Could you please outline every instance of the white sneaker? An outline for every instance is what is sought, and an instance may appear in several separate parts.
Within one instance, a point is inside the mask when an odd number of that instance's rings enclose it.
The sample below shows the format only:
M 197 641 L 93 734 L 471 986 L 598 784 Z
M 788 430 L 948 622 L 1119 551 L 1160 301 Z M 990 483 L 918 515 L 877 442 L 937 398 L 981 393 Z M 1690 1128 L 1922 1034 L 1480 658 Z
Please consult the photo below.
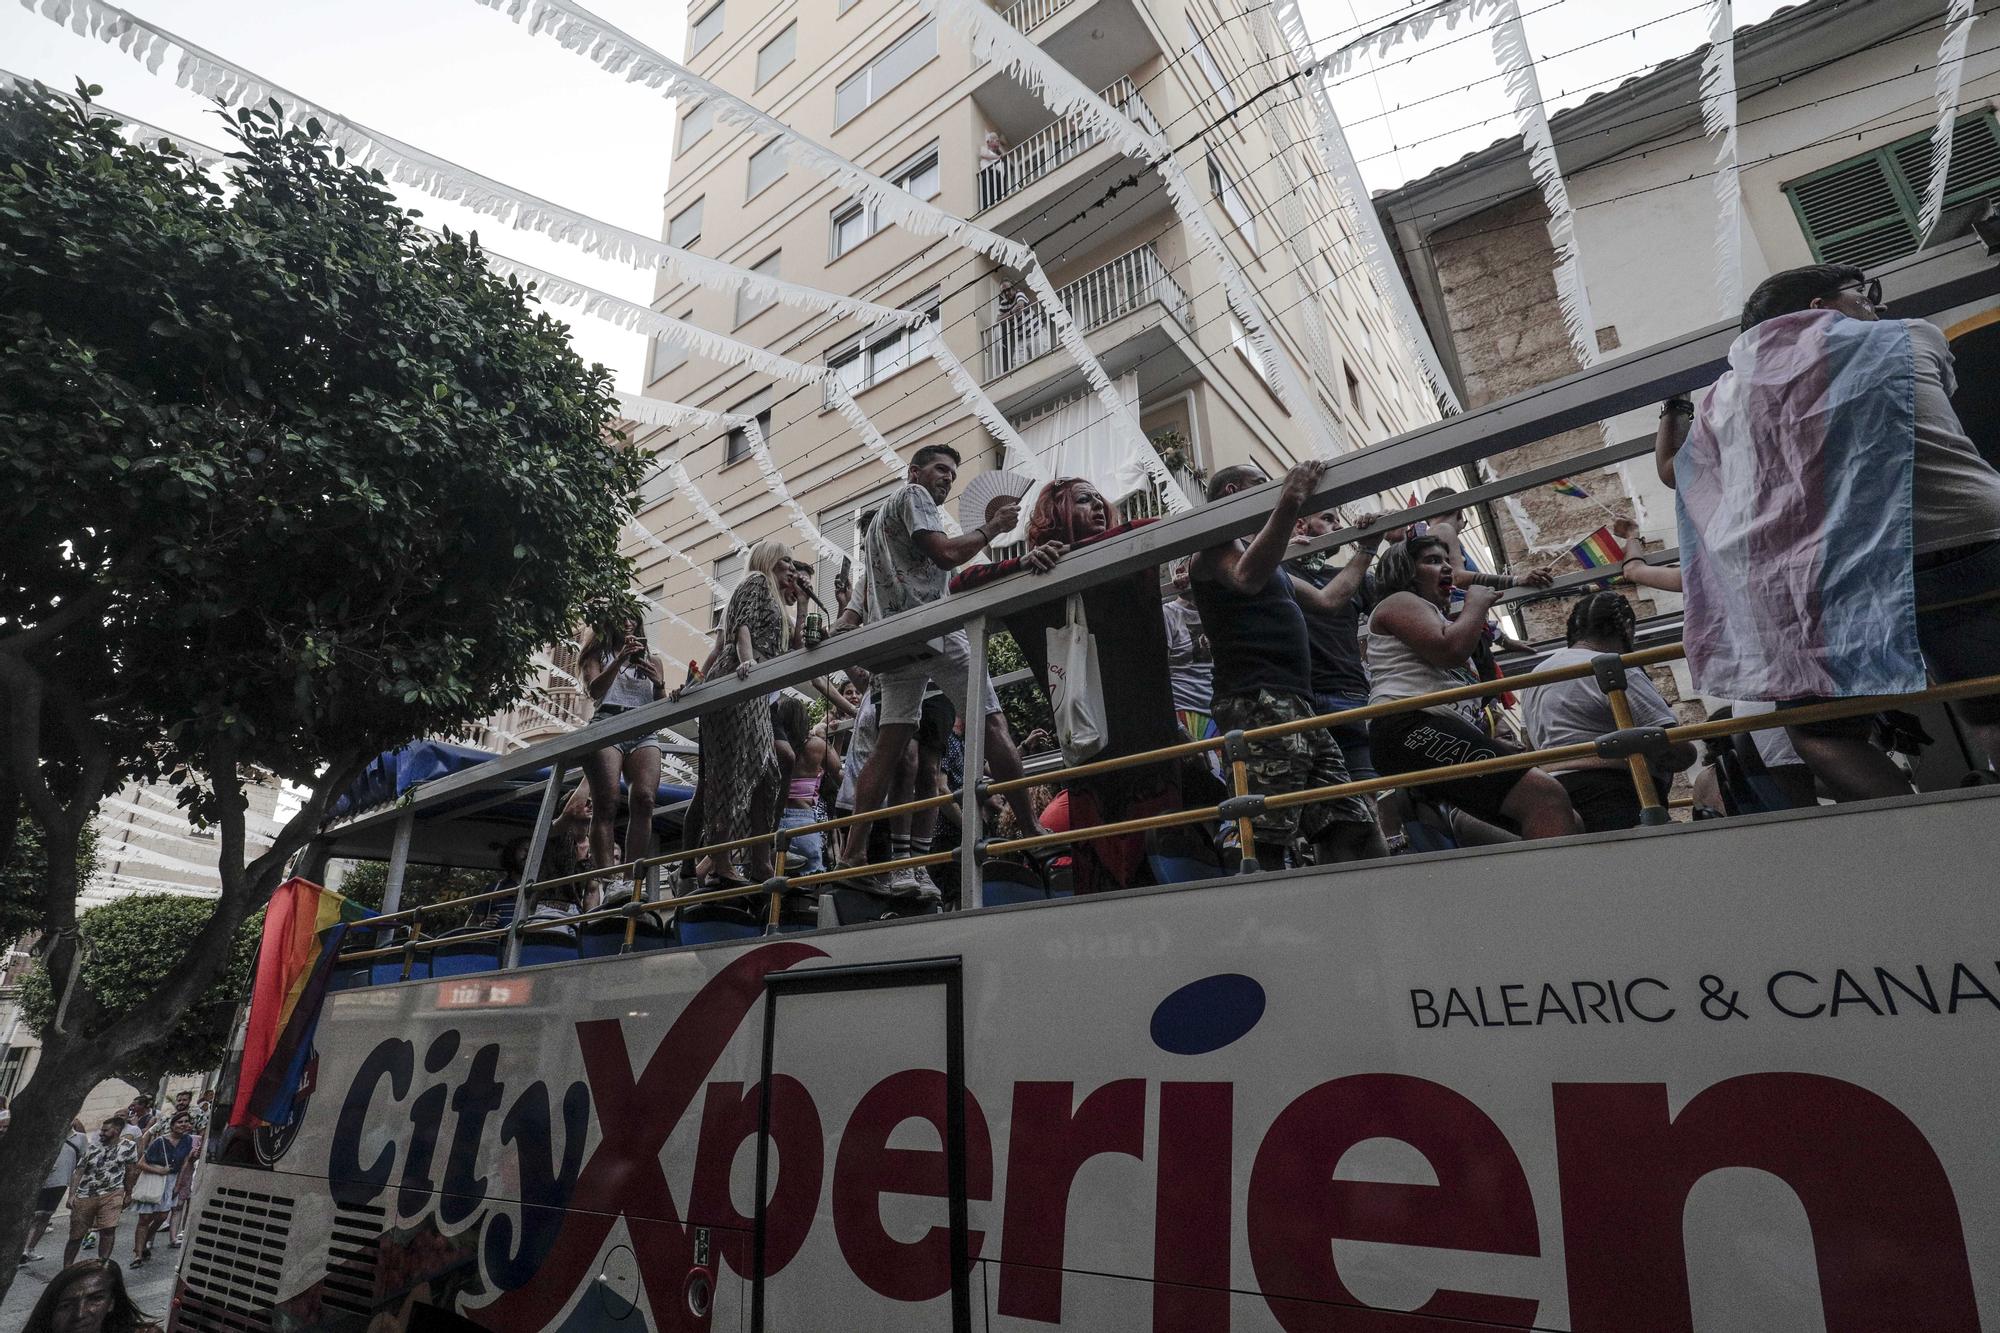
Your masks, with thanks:
M 913 867 L 907 873 L 914 883 L 916 892 L 920 897 L 935 900 L 942 898 L 941 890 L 930 876 L 928 867 Z
M 899 868 L 887 872 L 884 877 L 882 891 L 892 896 L 923 896 L 925 880 L 921 881 L 916 877 L 921 871 L 914 871 L 908 868 Z M 937 893 L 933 885 L 929 890 L 931 894 Z

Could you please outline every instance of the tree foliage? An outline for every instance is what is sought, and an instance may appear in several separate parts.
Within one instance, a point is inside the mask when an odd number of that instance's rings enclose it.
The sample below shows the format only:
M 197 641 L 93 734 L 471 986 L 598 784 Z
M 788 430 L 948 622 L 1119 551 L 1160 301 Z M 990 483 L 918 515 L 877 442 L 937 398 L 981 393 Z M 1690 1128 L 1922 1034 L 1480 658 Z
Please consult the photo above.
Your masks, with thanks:
M 0 862 L 0 947 L 15 942 L 37 930 L 42 922 L 42 890 L 47 863 L 41 830 L 31 818 L 19 816 L 10 855 Z M 85 825 L 78 839 L 79 882 L 87 882 L 95 869 L 97 836 L 95 823 Z
M 162 893 L 124 897 L 86 911 L 78 922 L 86 947 L 80 982 L 91 989 L 109 1014 L 118 1015 L 142 1001 L 181 964 L 187 945 L 213 913 L 214 902 L 196 897 Z M 149 1043 L 111 1072 L 137 1087 L 147 1089 L 169 1074 L 192 1074 L 215 1070 L 221 1065 L 236 1008 L 248 992 L 261 926 L 261 912 L 242 924 L 216 978 L 161 1039 Z M 37 964 L 22 975 L 20 990 L 22 1019 L 39 1037 L 45 1034 L 57 1007 L 46 969 Z
M 248 109 L 225 119 L 239 146 L 220 181 L 171 144 L 129 144 L 81 89 L 74 100 L 33 84 L 0 93 L 0 718 L 0 826 L 11 830 L 17 800 L 45 835 L 41 919 L 52 986 L 61 991 L 77 962 L 75 842 L 109 790 L 129 778 L 172 780 L 195 818 L 216 824 L 220 897 L 205 920 L 156 938 L 164 965 L 147 987 L 91 970 L 77 987 L 0 1144 L 0 1197 L 23 1198 L 88 1086 L 166 1039 L 182 1011 L 205 1006 L 247 917 L 262 905 L 336 793 L 370 756 L 424 735 L 450 733 L 509 704 L 529 682 L 534 651 L 628 599 L 632 570 L 617 548 L 646 464 L 615 432 L 608 371 L 583 364 L 525 287 L 492 274 L 476 238 L 428 232 L 394 202 L 379 173 L 355 169 L 308 123 Z M 304 805 L 261 855 L 245 849 L 243 777 L 254 765 L 306 787 Z M 18 1252 L 19 1220 L 0 1210 L 0 1289 Z
M 232 124 L 242 145 L 226 189 L 169 146 L 137 147 L 69 100 L 25 90 L 0 102 L 0 502 L 0 615 L 9 626 L 44 622 L 65 605 L 98 606 L 45 650 L 47 667 L 89 700 L 119 699 L 96 723 L 117 734 L 120 765 L 146 776 L 205 770 L 216 742 L 304 782 L 326 758 L 474 722 L 519 697 L 534 648 L 562 638 L 581 608 L 620 597 L 631 584 L 617 541 L 642 462 L 607 430 L 614 407 L 603 367 L 584 367 L 522 286 L 491 275 L 476 240 L 424 231 L 371 174 L 344 166 L 312 132 L 245 109 Z
M 495 870 L 437 865 L 410 864 L 406 868 L 398 909 L 411 909 L 448 902 L 483 891 L 498 882 L 499 872 Z M 340 880 L 339 891 L 344 897 L 373 909 L 381 909 L 386 885 L 388 864 L 381 861 L 362 861 L 353 865 Z M 442 928 L 440 917 L 425 928 L 430 931 Z

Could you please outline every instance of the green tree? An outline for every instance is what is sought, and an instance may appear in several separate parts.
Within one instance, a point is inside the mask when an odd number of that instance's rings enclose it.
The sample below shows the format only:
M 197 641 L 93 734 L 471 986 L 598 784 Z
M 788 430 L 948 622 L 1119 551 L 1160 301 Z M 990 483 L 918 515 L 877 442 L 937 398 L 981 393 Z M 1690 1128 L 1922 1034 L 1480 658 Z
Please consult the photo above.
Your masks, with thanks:
M 77 983 L 95 996 L 104 1015 L 112 1018 L 144 1000 L 182 964 L 186 942 L 198 934 L 215 911 L 212 901 L 190 896 L 160 893 L 124 897 L 88 910 L 78 920 L 85 955 Z M 166 1075 L 211 1072 L 222 1064 L 234 1015 L 249 986 L 262 919 L 260 912 L 241 924 L 216 977 L 161 1038 L 133 1051 L 113 1073 L 138 1088 L 150 1088 Z M 23 1019 L 39 1038 L 49 1030 L 57 1006 L 46 968 L 36 964 L 22 976 L 20 997 Z
M 1002 686 L 997 691 L 1012 735 L 1018 743 L 1039 727 L 1050 739 L 1041 749 L 1055 748 L 1055 725 L 1051 707 L 1040 685 L 1032 678 Z M 988 672 L 996 678 L 1011 672 L 1027 669 L 1028 663 L 1019 646 L 1010 633 L 1003 631 L 990 636 L 988 644 Z
M 17 941 L 37 930 L 42 923 L 41 903 L 46 864 L 41 831 L 31 818 L 19 815 L 9 853 L 0 860 L 0 946 Z M 80 831 L 76 855 L 79 882 L 87 882 L 96 867 L 96 827 L 93 822 Z
M 11 831 L 17 801 L 44 834 L 39 919 L 52 989 L 62 995 L 77 961 L 78 840 L 106 793 L 127 779 L 171 780 L 193 820 L 215 828 L 221 897 L 144 999 L 127 1007 L 78 983 L 0 1142 L 0 1198 L 26 1198 L 87 1089 L 164 1037 L 224 972 L 233 940 L 368 757 L 422 735 L 449 733 L 510 703 L 528 684 L 534 650 L 628 597 L 632 571 L 617 546 L 646 464 L 615 431 L 609 371 L 582 363 L 525 287 L 492 274 L 475 238 L 430 233 L 396 205 L 378 173 L 355 170 L 318 130 L 247 109 L 226 120 L 239 145 L 219 182 L 171 143 L 132 146 L 88 102 L 33 85 L 0 94 L 0 701 L 0 832 Z M 245 852 L 243 776 L 254 766 L 299 784 L 307 799 L 262 855 Z M 0 1292 L 11 1279 L 24 1215 L 0 1209 Z
M 497 881 L 497 870 L 435 865 L 407 865 L 399 903 L 399 911 L 449 902 L 482 891 Z M 341 880 L 338 890 L 349 899 L 376 910 L 381 908 L 386 887 L 388 864 L 381 861 L 362 861 L 352 866 Z M 443 928 L 443 918 L 432 918 L 425 930 L 434 932 Z

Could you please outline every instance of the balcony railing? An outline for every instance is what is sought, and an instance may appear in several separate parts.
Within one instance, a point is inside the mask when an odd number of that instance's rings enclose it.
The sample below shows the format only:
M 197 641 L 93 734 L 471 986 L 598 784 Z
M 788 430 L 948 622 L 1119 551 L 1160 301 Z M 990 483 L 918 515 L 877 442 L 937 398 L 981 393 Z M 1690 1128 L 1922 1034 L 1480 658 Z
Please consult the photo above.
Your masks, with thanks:
M 1039 180 L 1101 141 L 1102 135 L 1095 127 L 1072 118 L 1056 121 L 1038 131 L 995 161 L 984 166 L 979 173 L 979 207 L 984 210 Z M 1159 133 L 1159 126 L 1129 77 L 1123 77 L 1099 92 L 1104 100 L 1154 134 Z
M 1017 0 L 1013 4 L 1000 6 L 1003 18 L 1018 30 L 1025 33 L 1030 31 L 1065 8 L 1073 0 Z
M 1154 247 L 1147 243 L 1061 287 L 1057 294 L 1081 331 L 1090 332 L 1153 302 L 1159 302 L 1185 324 L 1189 299 L 1161 261 Z M 1051 320 L 1025 293 L 1017 299 L 1017 309 L 1001 308 L 997 322 L 982 332 L 982 349 L 985 378 L 996 379 L 1050 351 L 1057 343 Z

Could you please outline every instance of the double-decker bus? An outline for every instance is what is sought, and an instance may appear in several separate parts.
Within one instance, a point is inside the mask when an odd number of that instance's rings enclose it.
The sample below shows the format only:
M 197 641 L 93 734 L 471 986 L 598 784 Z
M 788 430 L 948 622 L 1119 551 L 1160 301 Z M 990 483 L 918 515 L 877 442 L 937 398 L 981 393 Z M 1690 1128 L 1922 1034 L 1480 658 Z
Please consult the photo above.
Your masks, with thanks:
M 795 929 L 773 899 L 767 927 L 674 933 L 643 900 L 581 922 L 567 960 L 534 965 L 524 912 L 467 968 L 419 930 L 351 956 L 350 986 L 329 996 L 290 1119 L 229 1140 L 203 1168 L 173 1316 L 177 1330 L 1079 1330 L 1676 1333 L 1763 1330 L 1960 1333 L 2000 1326 L 2000 1069 L 2000 908 L 1989 869 L 2000 796 L 1937 772 L 1906 798 L 1011 903 L 980 878 L 981 846 L 964 852 L 967 911 Z M 1193 551 L 1255 527 L 1266 500 L 1253 492 L 1080 552 L 1047 580 L 1008 579 L 718 684 L 434 781 L 329 827 L 310 855 L 452 860 L 549 815 L 566 771 L 596 747 L 855 660 L 884 661 L 929 635 Z M 1330 504 L 1500 451 L 1712 379 L 1731 330 L 1719 327 L 1338 461 L 1319 493 Z M 2000 288 L 1985 256 L 1966 245 L 1912 259 L 1888 276 L 1898 314 L 1937 313 Z M 1999 686 L 1989 680 L 1930 692 L 1918 705 L 1948 735 L 1950 700 Z M 1670 736 L 1726 737 L 1753 720 L 1675 727 Z M 1672 654 L 1672 620 L 1648 627 L 1653 661 Z M 1238 818 L 1243 792 L 1197 816 Z

